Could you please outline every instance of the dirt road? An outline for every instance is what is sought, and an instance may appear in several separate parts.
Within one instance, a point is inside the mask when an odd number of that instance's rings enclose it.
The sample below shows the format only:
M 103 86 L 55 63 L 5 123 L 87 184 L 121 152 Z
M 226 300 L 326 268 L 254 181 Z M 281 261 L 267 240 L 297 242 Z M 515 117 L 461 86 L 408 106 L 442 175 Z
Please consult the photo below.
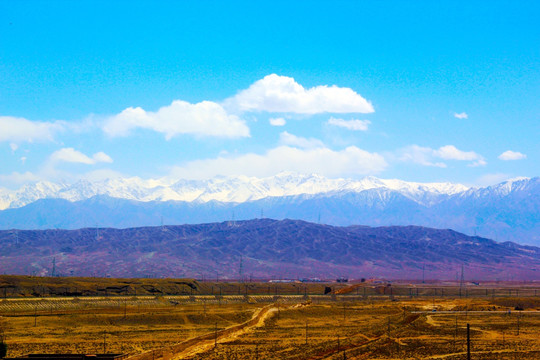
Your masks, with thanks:
M 253 315 L 251 319 L 241 324 L 232 326 L 223 330 L 220 330 L 217 334 L 217 342 L 220 342 L 232 340 L 248 332 L 254 328 L 264 325 L 265 320 L 272 316 L 278 309 L 272 305 L 271 306 L 267 306 L 257 310 Z M 208 334 L 199 337 L 199 341 L 189 345 L 183 350 L 173 355 L 172 359 L 177 360 L 184 359 L 200 353 L 206 352 L 214 347 L 216 342 L 215 334 Z

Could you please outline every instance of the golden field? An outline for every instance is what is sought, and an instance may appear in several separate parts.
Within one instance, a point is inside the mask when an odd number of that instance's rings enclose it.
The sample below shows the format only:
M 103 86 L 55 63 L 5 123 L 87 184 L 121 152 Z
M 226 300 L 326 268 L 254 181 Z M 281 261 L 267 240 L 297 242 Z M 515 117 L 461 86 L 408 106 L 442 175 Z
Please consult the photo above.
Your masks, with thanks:
M 258 284 L 260 294 L 210 295 L 150 295 L 66 297 L 17 297 L 0 300 L 0 328 L 8 347 L 8 358 L 32 353 L 129 353 L 133 360 L 206 359 L 466 359 L 466 324 L 470 324 L 471 359 L 540 359 L 540 298 L 528 289 L 530 296 L 515 296 L 526 291 L 514 284 L 506 288 L 499 284 L 496 292 L 484 289 L 475 296 L 459 297 L 449 295 L 457 289 L 448 287 L 437 296 L 421 296 L 426 290 L 420 285 L 419 297 L 410 288 L 395 286 L 392 292 L 373 291 L 378 287 L 364 284 L 343 295 L 316 295 L 323 284 L 307 285 L 313 294 L 294 294 L 290 284 L 278 284 L 285 288 L 274 290 L 285 294 L 268 294 L 267 284 Z M 363 287 L 369 287 L 365 297 Z

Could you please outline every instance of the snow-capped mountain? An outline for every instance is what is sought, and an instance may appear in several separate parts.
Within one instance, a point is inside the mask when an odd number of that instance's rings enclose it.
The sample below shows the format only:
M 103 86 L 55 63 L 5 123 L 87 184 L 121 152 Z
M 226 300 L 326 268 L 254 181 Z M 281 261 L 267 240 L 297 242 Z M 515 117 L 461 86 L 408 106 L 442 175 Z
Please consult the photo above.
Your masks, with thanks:
M 282 173 L 275 176 L 266 178 L 234 177 L 220 177 L 209 180 L 183 180 L 172 182 L 164 180 L 114 179 L 98 182 L 81 181 L 73 184 L 44 182 L 28 185 L 16 191 L 0 190 L 0 202 L 4 208 L 0 213 L 0 229 L 44 229 L 57 228 L 72 229 L 90 226 L 111 227 L 131 227 L 166 224 L 202 223 L 267 217 L 277 219 L 290 218 L 335 225 L 368 225 L 373 226 L 414 225 L 455 230 L 470 235 L 479 235 L 501 241 L 511 240 L 523 244 L 540 245 L 540 178 L 520 178 L 483 188 L 469 188 L 463 185 L 447 183 L 417 183 L 368 177 L 361 180 L 329 179 L 320 176 Z
M 0 190 L 0 210 L 21 207 L 40 199 L 64 199 L 72 202 L 87 199 L 99 195 L 105 195 L 115 198 L 142 201 L 180 201 L 201 203 L 212 201 L 231 203 L 240 203 L 272 197 L 325 194 L 343 192 L 359 192 L 372 189 L 384 189 L 396 191 L 409 198 L 424 205 L 432 205 L 445 197 L 466 191 L 468 187 L 460 184 L 442 183 L 416 183 L 397 180 L 386 180 L 373 177 L 367 177 L 361 180 L 341 179 L 330 179 L 317 175 L 303 175 L 286 172 L 271 177 L 259 178 L 242 176 L 232 177 L 218 177 L 208 180 L 181 180 L 172 183 L 166 180 L 144 180 L 136 177 L 121 179 L 108 179 L 103 181 L 93 182 L 82 180 L 72 184 L 62 183 L 40 182 L 25 186 L 15 191 Z

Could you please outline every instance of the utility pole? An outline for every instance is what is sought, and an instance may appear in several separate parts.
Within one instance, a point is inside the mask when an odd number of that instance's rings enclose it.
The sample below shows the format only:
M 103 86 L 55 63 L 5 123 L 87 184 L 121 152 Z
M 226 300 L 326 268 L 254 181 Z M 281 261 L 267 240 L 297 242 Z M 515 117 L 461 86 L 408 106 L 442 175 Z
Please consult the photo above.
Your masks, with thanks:
M 305 332 L 305 343 L 307 346 L 308 342 L 308 322 L 306 319 Z
M 455 325 L 454 342 L 454 353 L 456 350 L 456 345 L 458 329 L 458 318 L 456 314 L 455 319 Z
M 467 323 L 467 360 L 469 360 L 471 359 L 470 346 L 470 325 L 471 324 Z

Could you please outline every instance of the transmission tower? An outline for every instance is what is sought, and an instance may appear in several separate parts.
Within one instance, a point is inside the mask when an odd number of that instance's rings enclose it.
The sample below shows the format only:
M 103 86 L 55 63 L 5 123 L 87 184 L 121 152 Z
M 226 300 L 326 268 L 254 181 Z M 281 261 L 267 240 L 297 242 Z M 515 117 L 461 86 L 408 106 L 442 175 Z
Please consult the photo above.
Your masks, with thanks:
M 96 224 L 96 238 L 95 236 L 96 241 L 99 241 L 100 240 L 99 229 L 97 222 Z
M 460 288 L 459 293 L 460 291 L 460 296 L 461 298 L 463 287 L 464 289 L 465 284 L 464 273 L 464 269 L 462 264 L 461 269 L 460 286 L 459 284 Z
M 243 259 L 241 254 L 240 258 L 239 269 L 239 273 L 240 281 L 243 282 Z

